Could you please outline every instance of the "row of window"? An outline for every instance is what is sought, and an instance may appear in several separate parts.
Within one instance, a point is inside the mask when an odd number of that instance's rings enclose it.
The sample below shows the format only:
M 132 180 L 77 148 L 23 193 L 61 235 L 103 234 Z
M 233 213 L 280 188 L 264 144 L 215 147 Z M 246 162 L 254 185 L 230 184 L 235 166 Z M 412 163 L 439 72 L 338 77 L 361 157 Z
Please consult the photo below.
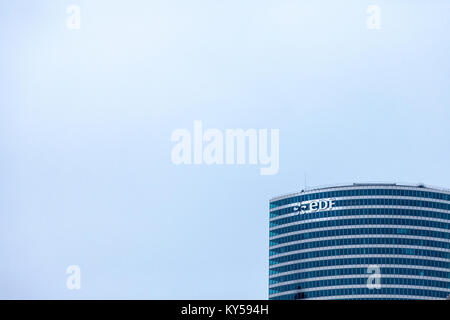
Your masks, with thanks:
M 310 200 L 313 200 L 325 198 L 331 198 L 355 196 L 401 196 L 406 197 L 427 198 L 443 200 L 450 201 L 450 194 L 436 192 L 422 191 L 406 189 L 382 189 L 378 188 L 376 189 L 355 189 L 335 191 L 320 192 L 309 194 L 301 195 L 297 196 L 274 201 L 270 203 L 270 208 L 274 208 L 288 204 Z
M 397 199 L 348 199 L 344 200 L 336 200 L 333 208 L 339 207 L 358 206 L 408 206 L 415 207 L 430 208 L 444 210 L 450 210 L 450 204 L 436 202 L 415 200 Z M 284 215 L 290 213 L 294 212 L 294 207 L 290 207 L 270 212 L 270 217 L 272 218 Z M 315 214 L 314 212 L 308 214 Z
M 269 284 L 276 284 L 295 280 L 308 279 L 322 277 L 340 276 L 353 275 L 361 275 L 368 276 L 368 268 L 356 267 L 358 268 L 348 268 L 330 269 L 310 271 L 306 272 L 302 272 L 291 274 L 270 278 Z M 381 275 L 403 275 L 410 276 L 427 277 L 444 278 L 450 279 L 450 270 L 447 272 L 434 270 L 405 268 L 382 267 L 380 270 Z
M 416 226 L 448 230 L 450 227 L 450 223 L 433 221 L 412 219 L 386 218 L 351 218 L 347 219 L 340 219 L 302 223 L 269 231 L 271 237 L 287 233 L 318 228 L 323 228 L 339 226 L 346 226 L 363 225 L 367 226 L 372 225 L 384 225 L 407 226 Z
M 273 249 L 270 249 L 270 257 L 277 254 L 290 252 L 300 250 L 316 248 L 325 248 L 331 246 L 363 245 L 400 245 L 417 246 L 428 247 L 445 248 L 450 249 L 450 241 L 444 242 L 440 241 L 428 240 L 405 238 L 386 238 L 382 237 L 378 238 L 370 238 L 365 237 L 361 238 L 355 238 L 333 239 L 302 243 L 284 246 Z
M 440 239 L 450 239 L 450 232 L 445 232 L 429 230 L 402 228 L 376 228 L 364 227 L 362 228 L 351 228 L 347 229 L 343 228 L 328 230 L 301 233 L 278 238 L 270 240 L 270 246 L 273 246 L 285 243 L 302 240 L 320 238 L 326 237 L 362 235 L 365 236 L 370 237 L 370 235 L 397 235 L 395 234 L 437 238 Z
M 355 285 L 353 286 L 362 285 L 367 285 L 368 281 L 370 284 L 369 275 L 366 277 L 350 278 L 329 279 L 301 282 L 285 285 L 283 285 L 269 289 L 269 294 L 275 294 L 295 290 L 315 288 L 320 289 L 320 287 L 342 286 Z M 425 279 L 403 278 L 386 278 L 380 277 L 380 285 L 394 286 L 397 285 L 402 286 L 406 285 L 413 286 L 429 287 L 446 289 L 450 289 L 450 281 L 429 280 Z
M 336 217 L 345 216 L 361 216 L 368 215 L 409 216 L 431 218 L 445 220 L 450 220 L 450 214 L 448 213 L 420 210 L 403 209 L 383 208 L 361 208 L 356 209 L 336 209 L 316 212 L 312 214 L 298 214 L 283 218 L 271 221 L 269 227 L 273 227 L 289 223 L 315 219 Z M 291 210 L 294 207 L 290 207 Z
M 430 259 L 395 257 L 355 257 L 353 258 L 336 258 L 313 261 L 302 262 L 276 267 L 276 266 L 269 269 L 269 274 L 272 275 L 292 271 L 314 268 L 329 267 L 349 265 L 384 265 L 388 264 L 395 265 L 402 265 L 424 267 L 432 267 L 437 268 L 450 269 L 450 262 L 438 261 Z
M 332 289 L 322 290 L 306 292 L 302 292 L 269 298 L 271 300 L 293 300 L 311 298 L 322 298 L 337 296 L 362 295 L 366 295 L 372 297 L 379 295 L 415 296 L 422 297 L 438 298 L 445 299 L 450 294 L 450 290 L 431 290 L 421 289 L 399 288 L 382 288 L 380 289 L 358 288 Z
M 299 260 L 332 256 L 353 255 L 412 255 L 424 257 L 429 257 L 445 259 L 450 259 L 450 253 L 448 252 L 422 249 L 402 248 L 386 248 L 381 247 L 364 248 L 358 247 L 356 248 L 348 248 L 330 249 L 307 252 L 292 254 L 270 259 L 269 264 L 274 265 L 286 262 Z

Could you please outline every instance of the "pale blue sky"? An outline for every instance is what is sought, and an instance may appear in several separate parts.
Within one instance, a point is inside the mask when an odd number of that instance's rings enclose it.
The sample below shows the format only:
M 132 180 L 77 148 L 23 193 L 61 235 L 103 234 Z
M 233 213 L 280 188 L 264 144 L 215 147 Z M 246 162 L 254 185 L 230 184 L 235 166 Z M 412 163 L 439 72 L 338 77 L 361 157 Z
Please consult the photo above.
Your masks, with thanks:
M 352 0 L 172 1 L 108 1 L 104 0 L 38 1 L 2 1 L 0 11 L 0 298 L 23 298 L 244 299 L 267 299 L 268 279 L 268 202 L 271 197 L 303 188 L 305 173 L 310 185 L 371 181 L 418 182 L 450 188 L 450 58 L 450 2 L 446 0 L 370 1 Z M 192 130 L 193 120 L 202 120 L 205 128 L 280 128 L 280 169 L 277 176 L 260 176 L 258 166 L 175 166 L 170 162 L 171 132 L 179 127 Z M 366 29 L 366 6 L 375 4 L 381 7 L 381 31 Z M 66 7 L 73 3 L 81 6 L 81 30 L 66 29 Z M 81 290 L 67 290 L 65 269 L 73 264 L 81 266 Z

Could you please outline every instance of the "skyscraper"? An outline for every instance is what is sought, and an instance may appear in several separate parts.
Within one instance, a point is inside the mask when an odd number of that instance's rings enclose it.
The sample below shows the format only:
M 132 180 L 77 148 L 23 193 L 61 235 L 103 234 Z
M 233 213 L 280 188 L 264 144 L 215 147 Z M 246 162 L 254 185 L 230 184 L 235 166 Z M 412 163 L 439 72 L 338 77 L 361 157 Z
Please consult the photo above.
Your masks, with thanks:
M 450 293 L 450 191 L 418 185 L 380 184 L 354 184 L 307 190 L 270 199 L 270 218 L 269 299 L 291 300 L 296 299 L 445 299 Z

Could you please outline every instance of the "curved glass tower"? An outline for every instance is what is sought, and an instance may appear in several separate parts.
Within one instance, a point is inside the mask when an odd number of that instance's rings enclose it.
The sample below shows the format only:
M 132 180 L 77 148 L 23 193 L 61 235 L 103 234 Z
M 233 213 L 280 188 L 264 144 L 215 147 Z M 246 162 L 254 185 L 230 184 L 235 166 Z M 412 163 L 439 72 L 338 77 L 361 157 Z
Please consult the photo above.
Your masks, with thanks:
M 270 201 L 270 230 L 269 299 L 291 300 L 298 299 L 445 299 L 450 293 L 450 191 L 431 188 L 422 185 L 414 186 L 391 184 L 355 184 L 309 190 L 275 198 Z

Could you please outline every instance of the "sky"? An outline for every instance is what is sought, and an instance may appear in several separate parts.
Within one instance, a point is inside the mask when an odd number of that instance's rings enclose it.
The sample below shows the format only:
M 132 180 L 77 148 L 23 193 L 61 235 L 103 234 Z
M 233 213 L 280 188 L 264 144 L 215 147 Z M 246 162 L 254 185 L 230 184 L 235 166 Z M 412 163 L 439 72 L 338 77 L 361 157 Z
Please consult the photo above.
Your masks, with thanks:
M 268 299 L 269 200 L 278 195 L 299 191 L 306 187 L 357 182 L 386 182 L 417 183 L 450 188 L 450 127 L 450 2 L 446 0 L 370 0 L 307 0 L 211 1 L 145 0 L 114 1 L 98 0 L 30 1 L 1 1 L 0 15 L 0 299 Z M 179 128 L 192 131 L 195 120 L 202 121 L 204 128 L 279 129 L 279 171 L 275 175 L 260 175 L 260 165 L 176 165 L 171 161 L 172 133 Z M 67 268 L 73 264 L 80 267 L 80 288 L 72 290 L 67 287 Z M 369 29 L 366 23 L 368 5 L 380 7 L 380 29 Z M 69 29 L 67 8 L 72 5 L 80 7 L 80 29 Z

